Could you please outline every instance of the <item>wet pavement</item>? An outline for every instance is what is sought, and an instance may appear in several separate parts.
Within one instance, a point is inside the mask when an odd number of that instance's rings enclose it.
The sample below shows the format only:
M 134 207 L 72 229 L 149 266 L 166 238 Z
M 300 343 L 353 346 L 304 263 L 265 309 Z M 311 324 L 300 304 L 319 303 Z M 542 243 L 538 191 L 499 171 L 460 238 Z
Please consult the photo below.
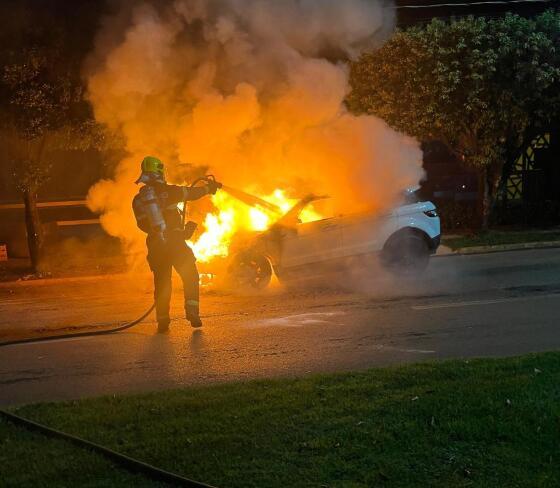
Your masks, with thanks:
M 287 288 L 277 285 L 265 293 L 238 296 L 225 292 L 207 292 L 202 297 L 205 324 L 202 330 L 193 330 L 182 320 L 180 287 L 176 287 L 172 307 L 173 319 L 170 334 L 156 335 L 153 318 L 126 332 L 114 335 L 0 348 L 0 405 L 4 405 L 181 387 L 185 385 L 361 369 L 376 366 L 453 357 L 505 356 L 560 348 L 560 251 L 555 249 L 434 258 L 421 280 L 396 280 L 374 269 L 368 279 L 353 273 L 348 276 L 344 288 Z M 142 275 L 129 280 L 122 276 L 0 285 L 0 341 L 10 333 L 26 331 L 35 333 L 54 327 L 65 330 L 86 324 L 102 327 L 136 317 L 149 305 L 151 294 L 149 276 Z

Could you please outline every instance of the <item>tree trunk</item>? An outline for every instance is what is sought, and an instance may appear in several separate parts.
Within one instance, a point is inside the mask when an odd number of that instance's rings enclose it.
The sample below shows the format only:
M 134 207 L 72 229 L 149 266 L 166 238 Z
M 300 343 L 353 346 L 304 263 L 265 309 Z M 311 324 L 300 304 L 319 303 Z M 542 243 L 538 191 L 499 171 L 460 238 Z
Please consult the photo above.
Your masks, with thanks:
M 486 214 L 486 199 L 487 191 L 486 186 L 485 169 L 481 168 L 478 172 L 478 193 L 477 206 L 478 222 L 477 222 L 479 230 L 486 230 L 488 221 Z
M 482 230 L 486 231 L 489 227 L 490 221 L 490 215 L 493 204 L 493 200 L 491 192 L 491 186 L 488 181 L 487 174 L 484 174 L 483 181 L 482 205 L 481 226 Z M 488 173 L 485 170 L 484 173 Z
M 487 231 L 490 224 L 490 218 L 494 203 L 494 195 L 493 190 L 495 185 L 488 167 L 484 167 L 479 170 L 478 178 L 479 194 L 478 204 L 479 222 L 480 230 Z
M 494 166 L 486 166 L 479 171 L 479 206 L 480 226 L 481 230 L 485 231 L 489 228 L 494 210 L 501 174 L 497 169 L 498 165 Z
M 44 246 L 44 237 L 37 206 L 37 201 L 36 192 L 28 189 L 23 192 L 23 196 L 25 207 L 25 219 L 26 225 L 28 246 L 30 255 L 32 268 L 34 273 L 40 273 L 42 270 Z

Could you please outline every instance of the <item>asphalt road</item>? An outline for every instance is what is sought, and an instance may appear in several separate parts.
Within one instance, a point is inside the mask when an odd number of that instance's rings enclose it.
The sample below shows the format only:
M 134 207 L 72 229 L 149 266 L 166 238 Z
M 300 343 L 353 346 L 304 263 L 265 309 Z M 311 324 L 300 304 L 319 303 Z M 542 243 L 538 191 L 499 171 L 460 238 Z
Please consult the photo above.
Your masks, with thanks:
M 434 258 L 422 280 L 395 280 L 375 270 L 369 279 L 354 273 L 345 276 L 345 286 L 285 288 L 278 285 L 263 294 L 238 296 L 223 292 L 208 292 L 203 295 L 205 325 L 202 330 L 193 330 L 182 320 L 180 289 L 174 294 L 172 312 L 174 317 L 169 335 L 156 335 L 154 321 L 149 321 L 125 333 L 95 338 L 61 340 L 51 343 L 14 346 L 0 349 L 0 405 L 14 404 L 179 387 L 184 385 L 368 368 L 376 366 L 453 357 L 505 356 L 560 348 L 560 248 Z M 129 281 L 116 277 L 52 281 L 39 284 L 4 284 L 0 286 L 0 340 L 9 332 L 88 324 L 103 326 L 139 315 L 150 302 L 150 286 L 146 276 Z

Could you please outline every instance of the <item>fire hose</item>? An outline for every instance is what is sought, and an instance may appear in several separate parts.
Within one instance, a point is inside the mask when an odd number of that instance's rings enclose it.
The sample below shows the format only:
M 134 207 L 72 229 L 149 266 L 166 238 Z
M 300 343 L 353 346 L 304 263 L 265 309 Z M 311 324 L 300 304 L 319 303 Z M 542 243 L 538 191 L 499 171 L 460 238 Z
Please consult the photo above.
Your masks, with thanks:
M 140 317 L 132 321 L 113 328 L 95 331 L 91 331 L 72 333 L 59 334 L 41 337 L 22 339 L 14 340 L 0 343 L 0 347 L 22 344 L 51 341 L 71 338 L 97 336 L 112 334 L 126 330 L 136 325 L 145 319 L 155 308 L 155 303 L 153 303 L 148 310 L 143 313 Z

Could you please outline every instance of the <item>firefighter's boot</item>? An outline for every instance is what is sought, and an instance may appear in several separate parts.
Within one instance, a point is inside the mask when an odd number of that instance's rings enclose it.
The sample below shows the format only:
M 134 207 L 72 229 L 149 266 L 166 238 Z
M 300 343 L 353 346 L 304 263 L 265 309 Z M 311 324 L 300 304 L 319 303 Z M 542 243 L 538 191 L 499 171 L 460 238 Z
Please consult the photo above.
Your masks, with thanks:
M 197 328 L 202 327 L 202 322 L 199 315 L 199 307 L 198 302 L 194 303 L 194 300 L 187 302 L 185 310 L 186 318 L 190 323 L 192 327 Z
M 166 333 L 169 331 L 170 319 L 168 318 L 164 318 L 162 319 L 158 319 L 158 325 L 157 332 L 161 334 Z

